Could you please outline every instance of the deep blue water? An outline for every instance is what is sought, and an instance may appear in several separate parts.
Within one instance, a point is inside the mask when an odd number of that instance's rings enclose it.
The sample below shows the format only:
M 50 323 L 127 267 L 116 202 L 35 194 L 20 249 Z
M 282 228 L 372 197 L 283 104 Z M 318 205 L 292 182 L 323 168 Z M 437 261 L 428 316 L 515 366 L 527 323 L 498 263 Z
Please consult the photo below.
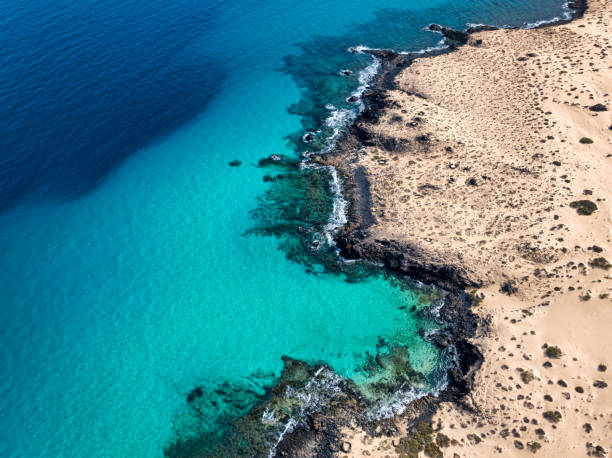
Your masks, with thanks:
M 287 216 L 319 232 L 333 209 L 325 174 L 298 181 L 302 189 L 267 184 L 262 178 L 271 171 L 257 166 L 259 159 L 274 153 L 294 158 L 303 147 L 298 140 L 304 130 L 323 129 L 322 136 L 339 125 L 324 124 L 334 109 L 355 110 L 343 101 L 360 85 L 358 73 L 372 63 L 368 56 L 348 54 L 347 47 L 358 45 L 414 50 L 436 45 L 441 37 L 422 30 L 431 21 L 462 28 L 467 22 L 518 25 L 563 14 L 560 0 L 361 1 L 318 0 L 313 2 L 207 1 L 0 1 L 0 288 L 0 414 L 0 456 L 159 456 L 181 423 L 186 394 L 198 383 L 214 401 L 207 409 L 207 428 L 216 429 L 219 415 L 243 413 L 255 399 L 247 398 L 240 408 L 215 399 L 215 389 L 224 382 L 243 385 L 246 376 L 257 379 L 257 391 L 269 384 L 282 368 L 281 356 L 287 354 L 311 362 L 326 361 L 340 374 L 365 384 L 367 376 L 360 370 L 367 352 L 375 353 L 379 335 L 408 347 L 413 366 L 427 376 L 435 373 L 441 355 L 417 334 L 421 323 L 407 311 L 418 302 L 419 291 L 399 289 L 379 275 L 348 283 L 344 275 L 312 274 L 313 267 L 291 261 L 302 254 L 291 238 L 258 236 L 253 228 L 275 226 L 282 233 Z M 337 74 L 344 67 L 356 72 L 349 78 Z M 243 161 L 240 167 L 227 166 L 233 158 Z

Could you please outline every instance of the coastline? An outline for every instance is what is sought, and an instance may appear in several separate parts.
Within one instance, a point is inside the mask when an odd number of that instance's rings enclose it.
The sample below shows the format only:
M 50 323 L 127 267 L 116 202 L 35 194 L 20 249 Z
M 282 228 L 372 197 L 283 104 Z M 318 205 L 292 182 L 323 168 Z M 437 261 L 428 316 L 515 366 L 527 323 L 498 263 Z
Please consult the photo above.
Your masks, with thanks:
M 585 225 L 585 216 L 574 216 L 572 210 L 563 210 L 563 215 L 576 230 L 574 250 L 557 246 L 552 257 L 546 250 L 529 247 L 522 255 L 532 276 L 525 274 L 526 268 L 512 269 L 506 265 L 490 275 L 461 256 L 417 240 L 431 237 L 412 224 L 409 236 L 395 229 L 402 219 L 385 216 L 390 213 L 420 216 L 435 199 L 403 208 L 394 198 L 411 175 L 401 175 L 402 168 L 458 159 L 451 157 L 469 140 L 467 132 L 453 131 L 453 139 L 444 138 L 445 119 L 451 112 L 442 110 L 448 96 L 449 85 L 434 94 L 430 85 L 443 70 L 468 69 L 475 60 L 469 51 L 485 48 L 493 36 L 497 40 L 491 53 L 513 54 L 512 39 L 502 35 L 517 33 L 533 50 L 526 55 L 506 59 L 501 65 L 537 58 L 536 71 L 552 52 L 544 43 L 530 41 L 529 34 L 555 35 L 561 44 L 572 39 L 582 46 L 589 39 L 575 33 L 582 28 L 605 42 L 595 44 L 602 50 L 603 72 L 609 75 L 610 60 L 606 50 L 605 18 L 610 18 L 610 8 L 599 1 L 574 3 L 572 17 L 532 28 L 502 29 L 480 26 L 463 33 L 437 26 L 451 46 L 424 56 L 404 55 L 384 50 L 368 51 L 382 61 L 382 68 L 370 90 L 363 95 L 366 106 L 348 136 L 334 153 L 316 158 L 322 163 L 335 166 L 342 174 L 351 206 L 349 221 L 336 240 L 344 259 L 365 259 L 382 264 L 391 271 L 458 292 L 471 291 L 475 301 L 474 310 L 481 322 L 490 325 L 477 336 L 466 337 L 486 354 L 467 405 L 444 401 L 431 417 L 437 431 L 451 438 L 451 447 L 443 451 L 458 456 L 489 456 L 494 453 L 523 454 L 539 451 L 546 456 L 555 456 L 569 447 L 577 453 L 597 455 L 610 444 L 610 409 L 602 406 L 597 413 L 587 412 L 591 401 L 609 401 L 605 371 L 605 352 L 592 350 L 605 344 L 605 336 L 592 317 L 576 317 L 575 305 L 587 302 L 598 310 L 586 312 L 599 318 L 608 317 L 609 287 L 607 272 L 592 264 L 593 254 L 609 250 L 609 232 L 604 229 L 610 219 L 604 177 L 594 184 L 587 171 L 600 162 L 586 166 L 565 147 L 570 142 L 573 150 L 579 137 L 570 139 L 567 131 L 558 132 L 562 120 L 544 124 L 533 138 L 523 137 L 524 147 L 557 146 L 554 168 L 569 163 L 583 174 L 575 180 L 590 183 L 584 194 L 598 196 L 597 222 Z M 402 453 L 397 441 L 415 434 L 415 422 L 399 418 L 400 432 L 384 437 L 347 429 L 343 436 L 355 446 L 349 455 Z M 581 123 L 583 117 L 609 117 L 609 112 L 588 109 L 600 103 L 610 108 L 605 76 L 589 85 L 591 105 L 583 101 L 579 115 L 565 113 L 568 103 L 555 102 L 552 96 L 542 96 L 546 108 L 531 107 L 526 111 L 561 116 L 564 121 Z M 550 384 L 563 388 L 564 379 L 581 379 L 588 366 L 590 372 L 586 396 L 584 386 L 577 386 L 576 393 L 561 392 L 552 398 Z M 548 343 L 575 350 L 562 356 L 560 373 L 540 346 Z M 610 145 L 605 126 L 592 135 L 601 154 Z M 547 421 L 540 410 L 553 407 L 565 418 L 558 425 Z M 435 193 L 443 186 L 426 182 L 416 193 L 419 199 Z M 527 84 L 537 90 L 550 76 L 533 71 Z M 458 50 L 468 50 L 460 57 L 433 68 L 426 63 L 452 55 Z M 574 73 L 571 82 L 584 82 L 584 75 L 600 71 L 592 65 Z M 566 273 L 566 281 L 558 281 L 564 261 L 569 269 L 578 269 L 584 280 Z M 561 208 L 569 208 L 570 189 L 556 202 L 556 193 L 549 199 Z M 517 183 L 526 184 L 523 175 L 534 176 L 528 166 L 519 163 Z M 564 320 L 572 320 L 581 331 L 566 329 L 572 340 L 562 338 Z M 577 423 L 578 414 L 607 423 L 594 428 L 595 422 Z M 581 293 L 582 285 L 588 282 L 597 284 L 597 292 Z M 404 127 L 395 126 L 412 113 L 420 115 Z M 440 106 L 434 123 L 421 119 Z M 521 356 L 499 354 L 516 345 Z M 526 389 L 530 391 L 512 399 L 508 392 Z M 476 153 L 490 154 L 480 145 L 470 145 Z M 389 184 L 388 176 L 399 176 L 400 185 Z M 491 234 L 475 230 L 475 237 L 485 239 Z M 571 52 L 562 48 L 555 51 L 569 54 L 558 59 L 571 59 Z M 476 85 L 483 74 L 478 72 L 469 82 Z M 424 166 L 418 178 L 433 175 Z M 594 248 L 579 247 L 586 237 Z M 498 84 L 507 76 L 500 72 L 496 76 Z M 506 130 L 516 128 L 511 121 L 502 127 Z M 511 359 L 515 366 L 508 385 Z M 593 224 L 605 227 L 593 234 Z M 433 152 L 444 147 L 448 156 Z M 533 419 L 523 416 L 532 409 Z M 572 256 L 585 262 L 567 261 Z M 582 349 L 573 339 L 582 339 Z M 498 178 L 492 174 L 482 181 Z M 483 184 L 467 182 L 475 188 Z M 582 199 L 574 189 L 574 199 Z M 548 230 L 545 219 L 539 223 Z M 454 106 L 455 112 L 466 113 Z M 458 244 L 460 250 L 469 246 Z
M 331 235 L 343 259 L 361 259 L 384 267 L 385 271 L 400 278 L 406 277 L 432 285 L 446 292 L 444 303 L 439 312 L 440 321 L 449 325 L 445 332 L 426 336 L 441 348 L 456 352 L 457 364 L 448 372 L 449 384 L 442 391 L 419 396 L 395 414 L 373 419 L 366 414 L 366 409 L 371 406 L 351 381 L 338 376 L 324 364 L 313 366 L 285 356 L 282 375 L 246 416 L 236 419 L 233 426 L 238 436 L 226 437 L 218 456 L 239 454 L 242 440 L 247 437 L 251 445 L 250 452 L 271 456 L 346 456 L 404 454 L 410 451 L 406 448 L 415 435 L 427 435 L 429 444 L 433 444 L 434 434 L 442 433 L 452 437 L 443 424 L 449 411 L 457 418 L 470 417 L 466 424 L 485 425 L 478 419 L 485 411 L 474 399 L 482 385 L 483 367 L 491 362 L 491 345 L 485 343 L 497 337 L 498 318 L 488 306 L 488 298 L 495 295 L 488 279 L 475 275 L 473 269 L 437 250 L 397 237 L 372 237 L 370 232 L 380 226 L 381 197 L 376 188 L 380 181 L 362 162 L 371 153 L 359 154 L 360 149 L 381 147 L 387 154 L 406 153 L 413 146 L 399 138 L 372 131 L 387 115 L 387 110 L 402 109 L 401 102 L 389 99 L 404 72 L 417 62 L 455 54 L 457 50 L 474 45 L 469 43 L 475 35 L 500 31 L 552 29 L 582 16 L 586 2 L 575 3 L 573 19 L 560 19 L 553 24 L 544 22 L 536 28 L 498 29 L 486 26 L 475 26 L 464 32 L 433 25 L 431 30 L 442 33 L 447 41 L 448 47 L 421 53 L 400 54 L 390 50 L 359 50 L 373 56 L 382 67 L 367 88 L 363 86 L 360 101 L 364 106 L 345 138 L 334 132 L 324 154 L 306 155 L 306 167 L 330 167 L 339 172 L 345 185 L 342 190 L 332 174 L 332 192 L 350 204 L 347 224 L 343 226 L 330 218 L 324 232 L 329 242 Z M 290 392 L 301 399 L 308 399 L 299 412 L 299 424 L 290 416 L 282 420 L 286 422 L 275 443 L 266 442 L 265 420 L 270 414 L 269 406 L 291 404 Z M 475 456 L 472 449 L 465 455 L 465 438 L 454 438 L 450 451 L 459 456 Z M 408 96 L 426 101 L 428 97 L 418 90 L 403 90 Z M 177 444 L 179 454 L 189 450 L 190 444 Z M 426 151 L 435 143 L 428 138 L 421 146 Z M 433 430 L 423 433 L 423 425 L 435 425 Z M 388 159 L 376 159 L 378 165 L 387 165 Z M 508 288 L 513 293 L 514 283 L 508 281 Z M 332 216 L 344 223 L 337 215 L 335 206 Z M 174 451 L 170 448 L 164 452 L 171 457 Z M 484 457 L 492 452 L 486 449 Z

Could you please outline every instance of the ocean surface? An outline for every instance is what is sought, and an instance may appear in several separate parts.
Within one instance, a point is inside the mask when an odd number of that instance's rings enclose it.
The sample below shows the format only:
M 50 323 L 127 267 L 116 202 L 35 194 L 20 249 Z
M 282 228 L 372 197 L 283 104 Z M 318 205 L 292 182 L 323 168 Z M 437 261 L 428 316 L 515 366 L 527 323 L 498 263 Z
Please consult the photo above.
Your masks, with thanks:
M 342 219 L 343 202 L 332 193 L 330 171 L 299 169 L 298 154 L 330 147 L 359 109 L 345 99 L 366 86 L 377 65 L 368 55 L 348 53 L 347 48 L 360 45 L 414 51 L 438 45 L 441 37 L 422 29 L 433 21 L 462 29 L 468 23 L 521 25 L 564 16 L 560 0 L 396 0 L 364 1 L 152 0 L 0 1 L 0 455 L 4 457 L 160 457 L 185 422 L 187 395 L 198 385 L 207 401 L 200 430 L 220 433 L 224 418 L 244 414 L 281 373 L 283 354 L 312 363 L 328 363 L 338 374 L 366 387 L 369 377 L 363 365 L 382 339 L 408 349 L 412 366 L 426 377 L 425 389 L 437 386 L 442 355 L 417 332 L 435 324 L 414 311 L 427 306 L 428 296 L 415 285 L 399 285 L 373 270 L 333 272 L 333 251 L 326 242 Z M 258 163 L 272 154 L 282 155 L 284 169 Z M 314 131 L 312 144 L 300 141 L 306 131 Z M 348 76 L 338 74 L 344 68 L 354 72 Z

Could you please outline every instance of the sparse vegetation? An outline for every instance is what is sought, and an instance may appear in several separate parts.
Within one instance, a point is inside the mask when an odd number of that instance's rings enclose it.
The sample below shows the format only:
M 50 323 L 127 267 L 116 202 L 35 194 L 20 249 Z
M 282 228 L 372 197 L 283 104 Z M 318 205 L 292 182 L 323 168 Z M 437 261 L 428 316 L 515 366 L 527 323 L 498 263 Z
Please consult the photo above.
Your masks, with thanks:
M 562 414 L 558 411 L 547 411 L 543 413 L 543 417 L 549 421 L 553 423 L 558 423 L 562 418 Z
M 589 107 L 590 111 L 599 112 L 603 112 L 608 111 L 608 109 L 605 105 L 601 103 L 598 103 Z
M 598 209 L 597 205 L 593 202 L 589 200 L 581 200 L 577 201 L 574 201 L 569 204 L 571 208 L 576 209 L 578 214 L 587 216 L 591 214 Z
M 578 141 L 582 144 L 591 144 L 595 142 L 590 138 L 588 137 L 583 137 Z
M 433 430 L 430 423 L 423 422 L 420 421 L 412 435 L 406 438 L 401 438 L 398 445 L 395 447 L 395 451 L 401 456 L 406 456 L 410 458 L 418 458 L 419 452 L 423 451 L 425 455 L 434 458 L 441 458 L 443 455 L 440 449 L 433 441 Z
M 545 355 L 550 358 L 557 359 L 561 357 L 562 356 L 562 352 L 560 348 L 556 346 L 547 346 L 545 350 Z
M 598 257 L 593 259 L 589 261 L 589 266 L 606 270 L 609 270 L 612 266 L 612 264 L 609 263 L 606 258 L 602 257 Z
M 532 453 L 536 453 L 542 446 L 539 442 L 533 441 L 527 443 L 527 446 Z
M 483 293 L 478 294 L 478 290 L 474 290 L 469 293 L 469 294 L 472 301 L 472 305 L 474 306 L 478 306 L 483 301 L 485 297 Z
M 523 383 L 527 384 L 534 380 L 535 378 L 535 376 L 531 370 L 527 370 L 522 372 L 521 372 L 520 376 Z
M 444 448 L 449 447 L 450 443 L 450 438 L 442 433 L 438 433 L 436 439 L 436 444 L 440 447 Z
M 431 443 L 426 444 L 424 448 L 424 454 L 429 457 L 434 458 L 442 458 L 443 454 L 439 447 L 433 442 L 429 442 Z

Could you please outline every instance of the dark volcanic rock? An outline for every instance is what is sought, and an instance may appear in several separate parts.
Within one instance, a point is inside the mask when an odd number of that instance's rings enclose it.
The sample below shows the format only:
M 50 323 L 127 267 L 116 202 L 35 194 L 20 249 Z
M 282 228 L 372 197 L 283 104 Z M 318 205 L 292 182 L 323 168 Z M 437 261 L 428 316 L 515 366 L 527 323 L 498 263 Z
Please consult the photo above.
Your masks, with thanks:
M 346 231 L 337 238 L 337 245 L 345 259 L 357 259 L 361 258 L 382 263 L 390 270 L 417 280 L 436 285 L 448 290 L 461 291 L 470 287 L 479 287 L 481 283 L 470 279 L 465 271 L 457 266 L 439 264 L 432 260 L 430 256 L 421 249 L 413 245 L 383 240 L 369 240 L 363 233 Z
M 452 42 L 451 44 L 463 44 L 467 43 L 469 35 L 468 32 L 455 30 L 451 28 L 439 25 L 440 24 L 430 24 L 428 28 L 431 31 L 438 32 L 442 34 L 446 39 Z
M 378 139 L 382 148 L 386 151 L 391 152 L 396 152 L 405 150 L 405 149 L 409 143 L 409 141 L 405 139 L 401 138 L 400 139 L 389 137 L 384 137 Z
M 470 34 L 483 31 L 491 31 L 498 30 L 498 27 L 487 25 L 476 25 L 478 26 L 474 26 L 467 29 L 467 33 Z
M 362 98 L 366 106 L 365 110 L 361 113 L 360 118 L 362 120 L 369 123 L 376 124 L 379 119 L 383 109 L 387 107 L 387 98 L 382 91 L 375 90 L 369 91 L 363 94 Z
M 305 143 L 311 143 L 315 138 L 315 134 L 312 132 L 307 132 L 307 133 L 303 135 L 302 140 Z
M 273 154 L 266 158 L 259 160 L 258 165 L 260 166 L 281 165 L 283 164 L 284 156 Z
M 372 49 L 370 50 L 366 50 L 367 53 L 376 57 L 380 59 L 387 60 L 392 60 L 398 57 L 399 55 L 396 51 L 385 49 L 377 50 L 379 49 Z
M 449 374 L 453 383 L 448 389 L 459 398 L 467 395 L 474 385 L 474 376 L 477 370 L 481 367 L 484 357 L 477 347 L 465 340 L 462 340 L 455 343 L 455 346 L 460 356 L 460 361 L 459 368 L 450 370 Z

